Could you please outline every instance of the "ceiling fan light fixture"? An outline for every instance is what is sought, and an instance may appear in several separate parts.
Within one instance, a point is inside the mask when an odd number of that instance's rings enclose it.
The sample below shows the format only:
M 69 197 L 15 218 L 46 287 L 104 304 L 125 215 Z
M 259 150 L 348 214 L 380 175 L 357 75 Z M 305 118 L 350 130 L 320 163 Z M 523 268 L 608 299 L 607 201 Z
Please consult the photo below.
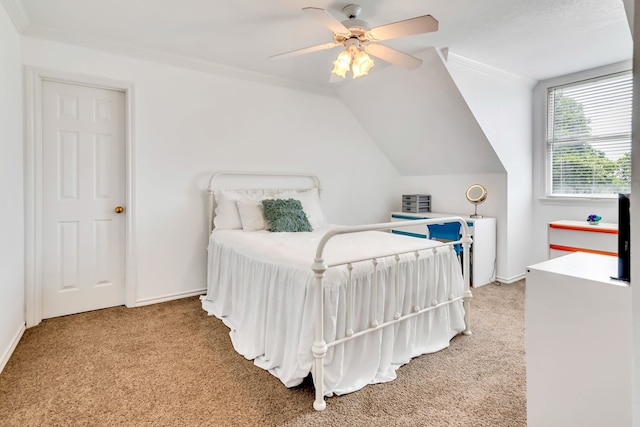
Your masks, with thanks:
M 354 57 L 352 63 L 352 73 L 354 79 L 368 74 L 369 70 L 374 66 L 374 62 L 365 51 L 359 50 Z
M 337 59 L 333 62 L 334 66 L 332 73 L 345 78 L 348 71 L 351 70 L 353 78 L 357 78 L 368 74 L 369 70 L 374 66 L 374 62 L 361 46 L 360 42 L 357 38 L 353 37 L 345 41 L 345 49 L 338 55 Z
M 374 57 L 409 70 L 419 68 L 423 61 L 415 57 L 387 46 L 378 42 L 414 35 L 438 31 L 438 21 L 430 15 L 423 15 L 371 28 L 367 22 L 358 19 L 362 8 L 355 4 L 347 4 L 342 10 L 348 19 L 344 21 L 339 20 L 326 10 L 318 7 L 304 7 L 302 12 L 333 32 L 333 41 L 331 42 L 270 56 L 271 59 L 281 59 L 332 48 L 342 45 L 346 48 L 333 63 L 332 74 L 345 78 L 348 71 L 352 71 L 352 77 L 357 78 L 368 74 L 374 63 L 370 56 Z M 333 77 L 328 81 L 335 82 Z

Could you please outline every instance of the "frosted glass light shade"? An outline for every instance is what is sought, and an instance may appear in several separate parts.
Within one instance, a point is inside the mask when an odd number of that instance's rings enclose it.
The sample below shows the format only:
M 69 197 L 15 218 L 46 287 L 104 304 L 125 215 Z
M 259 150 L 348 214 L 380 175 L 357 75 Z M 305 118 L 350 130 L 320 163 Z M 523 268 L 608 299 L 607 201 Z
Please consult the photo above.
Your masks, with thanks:
M 344 50 L 338 55 L 337 59 L 333 62 L 334 66 L 332 73 L 333 73 L 344 78 L 346 77 L 346 72 L 350 70 L 351 57 L 350 53 L 346 50 Z
M 374 62 L 365 51 L 359 50 L 353 59 L 352 68 L 353 78 L 361 77 L 368 74 L 369 70 L 374 66 Z

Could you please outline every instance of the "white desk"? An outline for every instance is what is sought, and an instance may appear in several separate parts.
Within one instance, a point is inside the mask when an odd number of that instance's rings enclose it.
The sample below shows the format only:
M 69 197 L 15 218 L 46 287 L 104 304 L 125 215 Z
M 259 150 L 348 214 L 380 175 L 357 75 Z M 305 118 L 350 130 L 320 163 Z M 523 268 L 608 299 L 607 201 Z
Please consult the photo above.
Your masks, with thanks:
M 571 254 L 530 266 L 526 281 L 525 319 L 526 331 L 527 409 L 529 427 L 606 426 L 630 427 L 632 414 L 632 322 L 631 289 L 627 283 L 610 279 L 617 271 L 617 258 L 599 254 L 576 252 Z
M 472 276 L 472 286 L 478 287 L 495 281 L 496 255 L 496 218 L 473 218 L 464 215 L 443 213 L 421 213 L 391 212 L 391 221 L 402 221 L 456 216 L 461 217 L 466 221 L 473 240 L 470 257 Z M 429 238 L 429 233 L 426 225 L 407 227 L 391 230 L 393 233 L 404 234 L 420 238 Z

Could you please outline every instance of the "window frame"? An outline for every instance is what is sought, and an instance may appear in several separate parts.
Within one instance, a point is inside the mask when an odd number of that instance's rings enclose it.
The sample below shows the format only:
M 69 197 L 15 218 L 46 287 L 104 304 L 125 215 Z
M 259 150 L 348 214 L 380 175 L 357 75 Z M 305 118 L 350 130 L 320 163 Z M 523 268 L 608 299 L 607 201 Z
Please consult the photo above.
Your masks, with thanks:
M 550 194 L 550 190 L 552 171 L 548 159 L 547 143 L 549 107 L 547 97 L 549 89 L 559 86 L 568 85 L 586 80 L 602 78 L 608 75 L 632 70 L 632 61 L 629 60 L 580 72 L 565 75 L 541 81 L 534 87 L 533 106 L 533 121 L 534 159 L 533 169 L 534 173 L 534 196 L 543 203 L 556 204 L 579 204 L 586 201 L 590 206 L 595 203 L 613 204 L 617 199 L 616 195 L 606 196 L 586 195 L 556 195 Z

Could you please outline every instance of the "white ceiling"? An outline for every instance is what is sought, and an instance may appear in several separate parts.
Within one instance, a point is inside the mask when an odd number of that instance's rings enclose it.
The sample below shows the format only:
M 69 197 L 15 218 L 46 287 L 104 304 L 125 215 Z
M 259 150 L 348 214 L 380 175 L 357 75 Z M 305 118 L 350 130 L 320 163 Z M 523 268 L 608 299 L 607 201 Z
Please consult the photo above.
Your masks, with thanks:
M 47 38 L 127 54 L 236 68 L 327 87 L 332 63 L 340 49 L 321 51 L 279 61 L 269 60 L 271 55 L 332 41 L 330 31 L 303 13 L 300 8 L 309 6 L 326 9 L 338 19 L 343 21 L 342 8 L 350 2 L 317 1 L 263 0 L 23 0 L 19 6 L 25 16 L 24 35 Z M 632 58 L 632 40 L 622 0 L 357 0 L 362 7 L 360 18 L 373 27 L 429 13 L 439 21 L 439 31 L 383 42 L 389 46 L 414 55 L 429 47 L 448 48 L 451 53 L 533 80 L 539 80 Z M 372 74 L 386 66 L 383 60 L 377 60 Z

